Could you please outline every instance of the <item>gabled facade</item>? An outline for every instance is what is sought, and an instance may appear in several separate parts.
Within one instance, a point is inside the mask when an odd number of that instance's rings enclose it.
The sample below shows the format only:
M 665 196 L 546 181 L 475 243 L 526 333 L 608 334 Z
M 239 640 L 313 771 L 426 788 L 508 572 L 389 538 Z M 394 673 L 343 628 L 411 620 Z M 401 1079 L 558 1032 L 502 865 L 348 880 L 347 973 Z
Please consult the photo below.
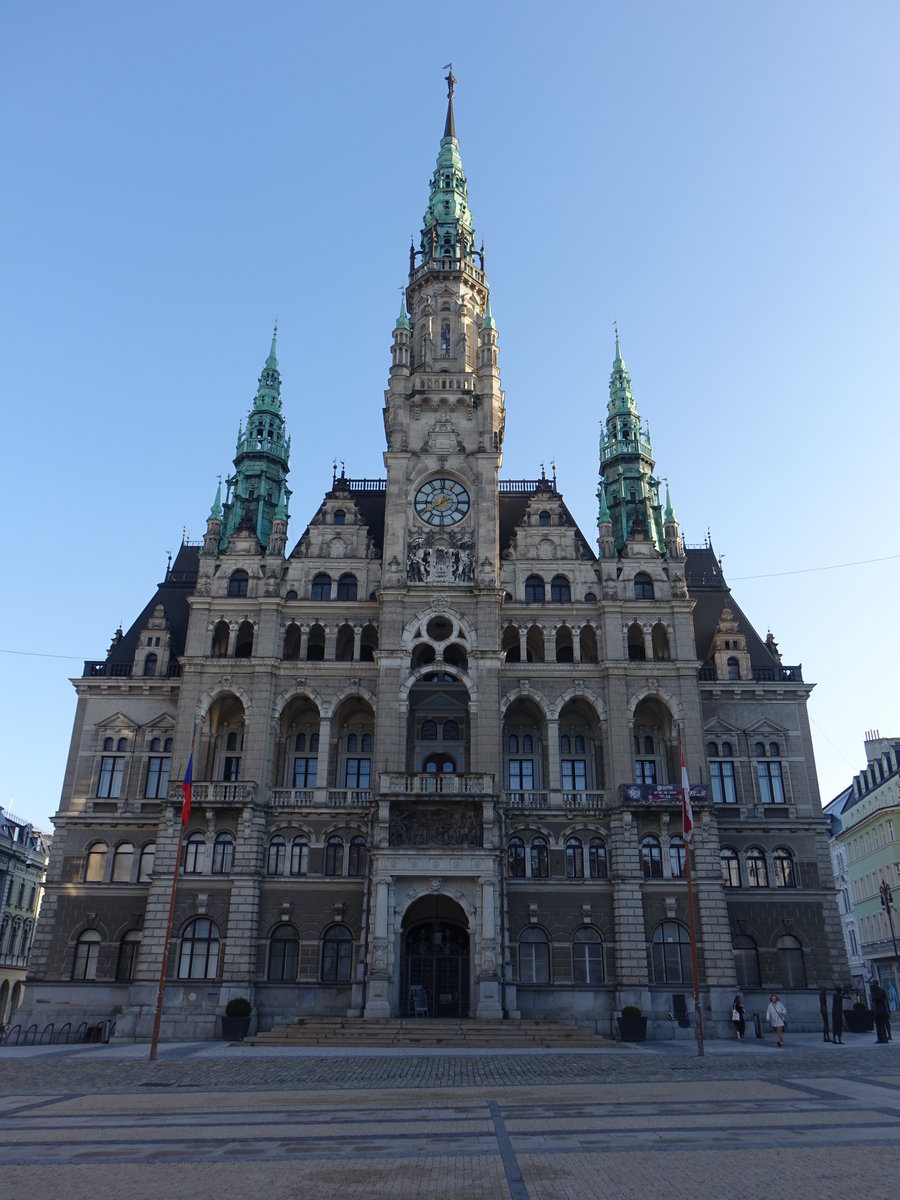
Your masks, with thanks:
M 12 1024 L 23 998 L 26 972 L 41 904 L 43 884 L 52 837 L 34 829 L 30 823 L 20 820 L 0 807 L 0 1029 Z
M 335 477 L 316 514 L 289 551 L 286 436 L 274 339 L 222 499 L 218 492 L 201 546 L 184 544 L 143 614 L 75 684 L 79 700 L 51 867 L 47 927 L 35 962 L 33 991 L 45 1011 L 117 1017 L 118 1036 L 150 1035 L 176 849 L 183 771 L 193 748 L 193 800 L 176 906 L 163 1036 L 211 1035 L 229 997 L 250 995 L 260 1028 L 306 1014 L 400 1017 L 423 997 L 430 1016 L 566 1015 L 605 1032 L 622 1004 L 639 1003 L 655 1036 L 670 1036 L 692 990 L 680 807 L 680 742 L 696 784 L 694 853 L 701 987 L 709 1031 L 730 1031 L 731 1000 L 738 987 L 757 1003 L 773 988 L 793 994 L 792 1015 L 817 1011 L 815 989 L 846 971 L 806 713 L 809 684 L 757 635 L 731 596 L 712 547 L 684 548 L 668 490 L 664 500 L 617 336 L 601 450 L 597 551 L 572 518 L 555 478 L 500 479 L 507 412 L 483 249 L 478 249 L 451 98 L 418 246 L 410 247 L 408 287 L 394 329 L 384 411 L 383 474 Z

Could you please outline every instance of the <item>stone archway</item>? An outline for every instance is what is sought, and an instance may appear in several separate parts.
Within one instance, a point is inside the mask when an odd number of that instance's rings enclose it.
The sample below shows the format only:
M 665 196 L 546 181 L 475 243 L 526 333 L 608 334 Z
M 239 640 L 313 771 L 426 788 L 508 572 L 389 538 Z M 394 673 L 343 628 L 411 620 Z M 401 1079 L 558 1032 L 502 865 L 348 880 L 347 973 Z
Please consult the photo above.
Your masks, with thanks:
M 429 1017 L 466 1018 L 470 1012 L 470 931 L 465 912 L 456 902 L 444 895 L 423 896 L 411 905 L 403 919 L 402 934 L 400 1012 L 402 1016 L 412 1016 L 424 1006 Z

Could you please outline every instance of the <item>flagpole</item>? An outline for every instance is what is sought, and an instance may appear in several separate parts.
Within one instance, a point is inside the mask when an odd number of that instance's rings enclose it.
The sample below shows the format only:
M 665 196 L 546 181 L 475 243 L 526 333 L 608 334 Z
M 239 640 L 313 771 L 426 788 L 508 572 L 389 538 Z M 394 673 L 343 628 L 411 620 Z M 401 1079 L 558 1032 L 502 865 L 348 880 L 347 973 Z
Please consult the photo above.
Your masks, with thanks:
M 698 1057 L 704 1056 L 702 1020 L 702 1011 L 700 1002 L 698 962 L 697 956 L 691 861 L 693 844 L 692 840 L 694 824 L 689 779 L 684 759 L 684 751 L 679 738 L 679 745 L 681 764 L 683 837 L 686 845 L 685 864 L 689 918 L 689 931 L 695 1015 L 695 1031 Z
M 689 918 L 689 929 L 695 1012 L 695 1029 L 698 1057 L 704 1056 L 704 1048 L 702 1022 L 702 1014 L 699 991 L 698 962 L 697 958 L 691 864 L 692 846 L 689 841 L 686 848 L 685 862 Z
M 173 874 L 169 908 L 160 973 L 156 1009 L 150 1050 L 149 1061 L 156 1061 L 167 974 L 169 953 L 174 917 L 177 884 L 180 870 L 184 831 L 190 817 L 192 790 L 193 756 L 196 731 L 195 732 L 182 786 L 183 798 L 179 824 L 179 835 Z
M 170 946 L 174 917 L 177 884 L 179 873 L 185 824 L 179 819 L 179 837 L 172 883 L 168 916 L 160 974 L 156 1009 L 149 1058 L 151 1062 L 156 1060 L 165 991 Z

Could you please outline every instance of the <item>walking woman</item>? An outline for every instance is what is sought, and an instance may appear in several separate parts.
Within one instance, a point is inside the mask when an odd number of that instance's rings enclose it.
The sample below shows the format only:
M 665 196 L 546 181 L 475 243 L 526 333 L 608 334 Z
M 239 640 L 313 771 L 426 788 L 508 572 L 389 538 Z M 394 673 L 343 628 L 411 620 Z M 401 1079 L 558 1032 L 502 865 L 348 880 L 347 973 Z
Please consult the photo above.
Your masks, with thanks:
M 783 1034 L 786 1023 L 787 1012 L 785 1007 L 774 992 L 770 997 L 770 1002 L 766 1014 L 766 1020 L 775 1030 L 777 1037 L 777 1048 L 783 1048 Z
M 746 1027 L 745 1012 L 741 996 L 736 994 L 733 1002 L 732 1015 L 732 1021 L 735 1027 L 738 1040 L 743 1040 Z
M 831 1040 L 829 1033 L 829 1018 L 827 992 L 825 987 L 822 987 L 819 992 L 820 1010 L 823 1027 L 823 1039 L 826 1043 Z
M 841 987 L 837 987 L 834 992 L 832 1002 L 832 1022 L 833 1044 L 843 1044 L 842 1040 L 843 1022 L 843 991 Z

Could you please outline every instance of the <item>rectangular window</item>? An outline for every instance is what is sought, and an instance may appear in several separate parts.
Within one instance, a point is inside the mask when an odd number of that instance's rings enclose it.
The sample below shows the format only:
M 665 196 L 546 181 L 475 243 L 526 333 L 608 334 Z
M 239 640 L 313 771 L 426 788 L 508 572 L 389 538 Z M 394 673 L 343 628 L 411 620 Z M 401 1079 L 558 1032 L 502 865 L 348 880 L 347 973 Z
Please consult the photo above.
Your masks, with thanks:
M 317 779 L 317 758 L 303 758 L 299 757 L 294 759 L 293 774 L 293 788 L 315 788 Z
M 534 776 L 533 759 L 509 759 L 508 766 L 509 789 L 513 791 L 525 791 L 532 790 L 534 786 Z
M 150 798 L 164 798 L 168 788 L 170 765 L 170 757 L 151 757 L 149 761 L 145 797 Z
M 236 782 L 239 778 L 240 774 L 241 756 L 226 756 L 224 760 L 222 781 L 231 782 Z
M 656 784 L 656 765 L 655 760 L 637 760 L 635 764 L 635 770 L 636 782 L 640 784 L 651 785 Z
M 121 788 L 124 770 L 124 758 L 117 756 L 102 756 L 101 765 L 97 794 L 98 798 L 120 798 Z
M 357 789 L 368 789 L 370 785 L 371 760 L 367 758 L 348 758 L 346 762 L 345 775 L 345 787 Z
M 757 763 L 761 799 L 764 804 L 783 804 L 785 800 L 780 762 L 765 761 Z
M 713 798 L 714 803 L 736 803 L 736 797 L 734 767 L 734 763 L 730 761 L 712 761 L 710 767 Z
M 566 791 L 586 791 L 586 760 L 580 759 L 565 759 L 561 761 L 562 781 L 562 788 Z

